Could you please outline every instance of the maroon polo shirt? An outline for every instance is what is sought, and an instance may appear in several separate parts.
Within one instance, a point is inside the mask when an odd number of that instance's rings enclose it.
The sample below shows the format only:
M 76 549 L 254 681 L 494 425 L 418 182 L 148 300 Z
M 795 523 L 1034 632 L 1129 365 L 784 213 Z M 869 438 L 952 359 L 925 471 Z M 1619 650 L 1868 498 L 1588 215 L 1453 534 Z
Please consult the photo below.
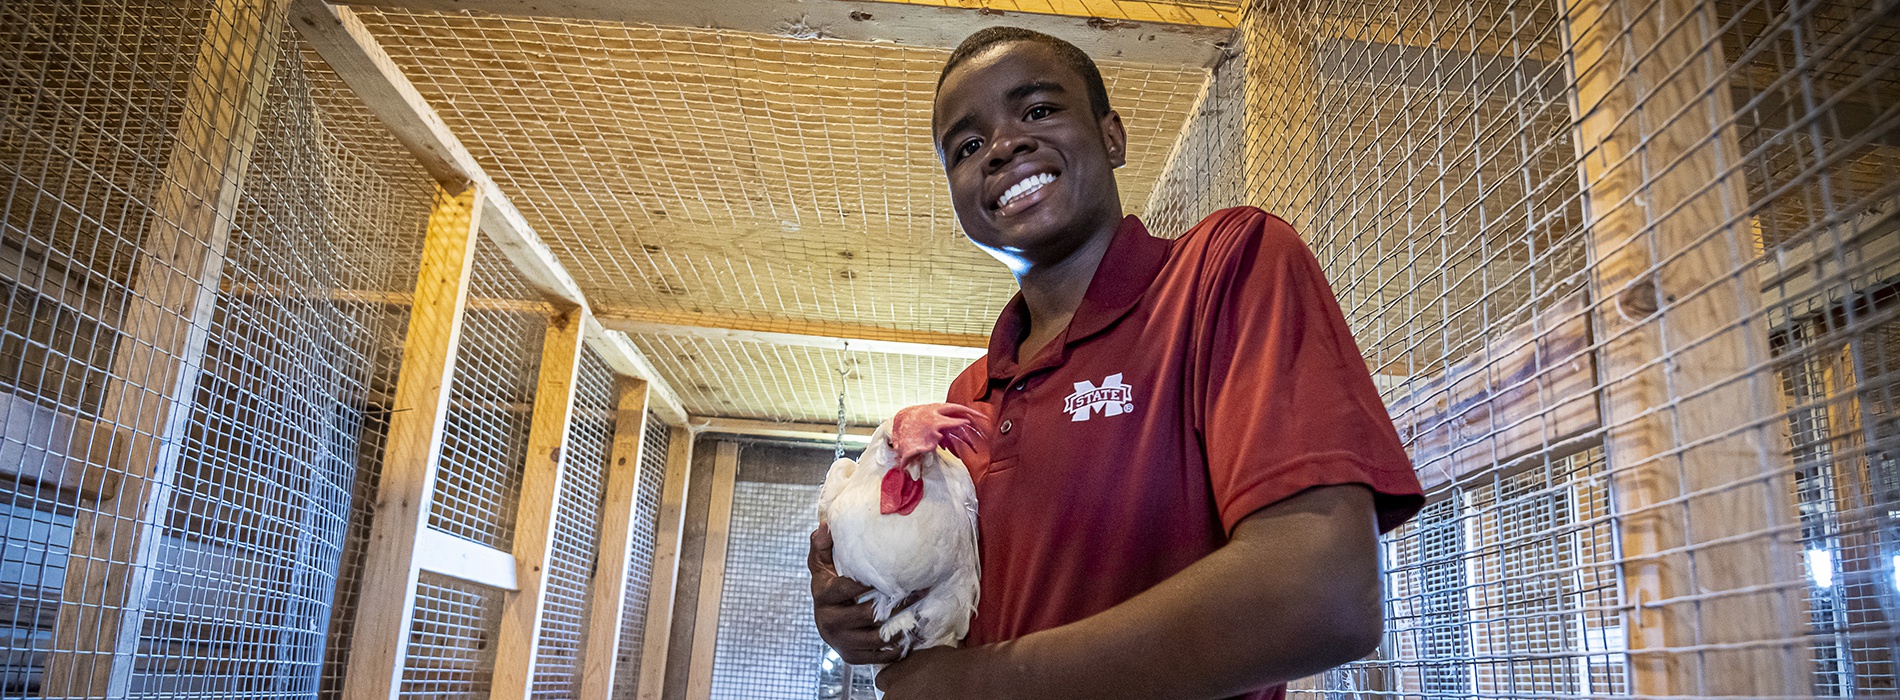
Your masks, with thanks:
M 1015 350 L 1028 330 L 1027 310 L 1019 294 L 1003 311 L 993 331 L 989 353 L 965 370 L 949 389 L 949 401 L 976 407 L 996 418 L 988 459 L 971 459 L 979 496 L 982 595 L 967 644 L 993 643 L 1073 622 L 1128 600 L 1220 547 L 1237 522 L 1263 507 L 1319 485 L 1362 484 L 1374 490 L 1380 528 L 1387 531 L 1413 515 L 1423 502 L 1420 485 L 1323 274 L 1313 256 L 1287 223 L 1256 208 L 1217 211 L 1175 242 L 1151 236 L 1133 215 L 1123 221 L 1066 331 L 1027 363 L 1018 363 Z M 1247 697 L 1276 699 L 1285 691 L 1277 686 Z

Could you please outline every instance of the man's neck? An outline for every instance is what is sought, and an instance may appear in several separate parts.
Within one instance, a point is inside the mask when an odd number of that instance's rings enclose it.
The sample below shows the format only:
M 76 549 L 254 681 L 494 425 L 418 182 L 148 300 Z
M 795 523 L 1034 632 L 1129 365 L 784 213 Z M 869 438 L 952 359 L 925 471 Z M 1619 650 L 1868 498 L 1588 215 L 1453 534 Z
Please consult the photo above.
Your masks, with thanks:
M 1033 267 L 1017 278 L 1030 319 L 1029 331 L 1019 347 L 1018 361 L 1027 362 L 1066 328 L 1085 296 L 1092 280 L 1121 225 L 1118 218 L 1112 226 L 1104 228 L 1063 260 L 1045 265 Z

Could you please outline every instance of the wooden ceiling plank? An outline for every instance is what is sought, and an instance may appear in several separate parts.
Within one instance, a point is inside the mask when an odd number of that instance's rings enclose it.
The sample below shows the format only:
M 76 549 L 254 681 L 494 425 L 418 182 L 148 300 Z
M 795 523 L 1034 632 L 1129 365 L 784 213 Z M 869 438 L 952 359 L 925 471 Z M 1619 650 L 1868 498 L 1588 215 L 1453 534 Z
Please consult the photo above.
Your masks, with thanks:
M 474 11 L 494 14 L 731 30 L 800 38 L 892 43 L 918 47 L 953 48 L 972 32 L 991 26 L 1015 26 L 1050 34 L 1076 44 L 1096 59 L 1206 68 L 1214 65 L 1231 39 L 1237 16 L 1210 10 L 1183 11 L 1172 18 L 1139 1 L 1118 0 L 1085 4 L 1076 0 L 1054 0 L 1046 5 L 1057 14 L 1022 9 L 1027 3 L 1000 1 L 977 8 L 947 1 L 881 2 L 862 0 L 715 0 L 636 2 L 617 0 L 537 0 L 528 4 L 511 0 L 357 0 L 348 4 L 451 13 Z M 1193 21 L 1177 24 L 1166 19 Z

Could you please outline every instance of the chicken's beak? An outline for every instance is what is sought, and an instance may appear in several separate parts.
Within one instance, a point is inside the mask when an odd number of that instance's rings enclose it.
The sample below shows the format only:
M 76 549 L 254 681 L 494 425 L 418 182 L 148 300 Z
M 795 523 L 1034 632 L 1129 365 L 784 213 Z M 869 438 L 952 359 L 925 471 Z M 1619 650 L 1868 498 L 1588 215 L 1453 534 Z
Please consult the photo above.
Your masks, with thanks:
M 921 465 L 920 467 L 921 458 L 914 459 L 904 466 L 905 471 L 912 480 L 921 480 Z

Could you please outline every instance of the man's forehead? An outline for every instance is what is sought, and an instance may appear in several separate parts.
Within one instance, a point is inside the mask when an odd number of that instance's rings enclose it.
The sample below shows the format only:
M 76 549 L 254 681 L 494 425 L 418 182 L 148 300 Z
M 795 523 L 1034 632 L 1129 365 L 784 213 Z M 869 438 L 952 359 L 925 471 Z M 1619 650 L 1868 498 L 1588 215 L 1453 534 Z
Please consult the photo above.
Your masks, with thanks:
M 1074 86 L 1082 82 L 1082 78 L 1075 70 L 1059 57 L 1053 48 L 1032 41 L 1018 40 L 998 44 L 972 56 L 954 68 L 944 81 L 933 102 L 933 119 L 955 116 L 948 113 L 963 106 L 948 102 L 949 98 L 963 91 L 958 89 L 970 83 L 964 79 L 974 72 L 999 72 L 1020 73 L 1003 83 L 994 78 L 977 83 L 984 88 L 983 93 L 1004 92 L 1032 82 L 1040 82 Z

